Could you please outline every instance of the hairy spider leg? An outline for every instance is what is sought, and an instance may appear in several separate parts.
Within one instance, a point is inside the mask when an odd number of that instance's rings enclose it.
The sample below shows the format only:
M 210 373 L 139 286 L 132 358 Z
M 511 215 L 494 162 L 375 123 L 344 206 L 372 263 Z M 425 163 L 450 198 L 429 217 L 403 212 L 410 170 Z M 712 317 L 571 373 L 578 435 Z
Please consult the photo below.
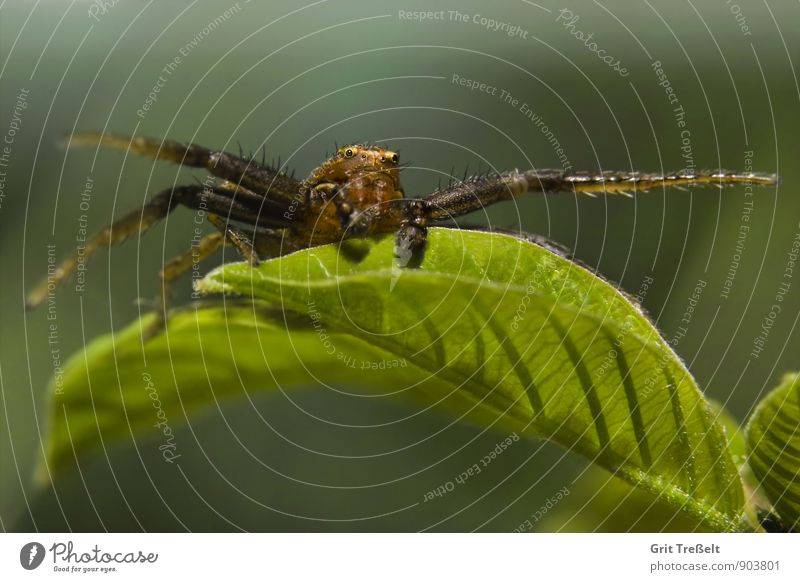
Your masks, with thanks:
M 165 218 L 183 199 L 196 193 L 203 187 L 191 185 L 167 189 L 157 194 L 140 209 L 129 213 L 111 224 L 105 227 L 91 238 L 84 247 L 73 252 L 71 256 L 60 263 L 53 273 L 38 284 L 28 296 L 26 302 L 26 308 L 33 309 L 37 307 L 47 298 L 49 285 L 59 285 L 76 270 L 79 264 L 89 259 L 98 249 L 112 245 L 120 244 L 133 234 L 144 231 Z
M 199 241 L 196 248 L 191 249 L 169 261 L 161 272 L 163 292 L 163 300 L 160 304 L 161 310 L 165 315 L 168 304 L 170 286 L 172 282 L 195 265 L 207 258 L 222 246 L 233 246 L 240 252 L 251 266 L 258 265 L 261 257 L 266 258 L 277 257 L 300 248 L 284 241 L 284 231 L 267 229 L 255 230 L 244 229 L 230 224 L 216 214 L 208 214 L 208 220 L 219 230 Z
M 143 331 L 143 339 L 148 339 L 154 336 L 164 327 L 170 302 L 172 285 L 176 279 L 210 256 L 227 242 L 223 232 L 214 232 L 199 240 L 196 245 L 165 263 L 159 274 L 161 282 L 161 289 L 156 298 L 155 320 Z
M 79 264 L 88 260 L 98 249 L 121 243 L 133 234 L 145 231 L 164 218 L 179 205 L 214 214 L 230 216 L 235 220 L 254 221 L 253 210 L 241 202 L 232 199 L 229 191 L 214 189 L 200 185 L 185 185 L 164 190 L 156 195 L 139 210 L 133 211 L 104 228 L 87 242 L 83 248 L 75 251 L 71 256 L 58 265 L 54 273 L 37 285 L 27 298 L 26 306 L 29 310 L 37 307 L 47 298 L 49 285 L 59 285 L 76 270 Z M 263 215 L 259 220 L 267 225 L 284 224 Z
M 734 173 L 721 170 L 659 174 L 646 174 L 635 172 L 583 172 L 571 173 L 560 170 L 529 170 L 524 172 L 515 171 L 489 176 L 475 177 L 436 191 L 427 197 L 406 204 L 404 211 L 405 216 L 396 235 L 396 254 L 403 264 L 413 260 L 419 261 L 425 245 L 427 225 L 441 224 L 453 218 L 479 210 L 495 203 L 516 198 L 531 190 L 546 192 L 571 192 L 593 196 L 598 193 L 630 195 L 637 190 L 646 190 L 658 187 L 671 187 L 715 185 L 720 187 L 744 184 L 768 186 L 777 184 L 777 176 L 770 174 L 744 173 Z
M 635 172 L 606 172 L 596 173 L 586 172 L 570 173 L 559 170 L 531 170 L 524 172 L 517 171 L 470 179 L 435 192 L 424 199 L 429 209 L 428 220 L 443 220 L 475 211 L 494 203 L 515 198 L 531 190 L 546 192 L 571 192 L 593 196 L 597 193 L 631 195 L 636 191 L 644 191 L 658 187 L 704 186 L 713 185 L 722 187 L 742 184 L 768 186 L 778 183 L 775 175 L 749 173 L 733 173 L 722 170 L 660 174 L 646 174 Z
M 232 245 L 241 253 L 251 266 L 257 265 L 259 261 L 259 255 L 256 250 L 256 241 L 261 241 L 263 250 L 270 250 L 263 247 L 263 241 L 270 237 L 271 232 L 247 231 L 232 225 L 216 214 L 208 214 L 207 220 L 219 230 L 199 240 L 197 245 L 167 262 L 160 273 L 162 284 L 162 293 L 159 297 L 159 304 L 160 310 L 164 315 L 168 306 L 171 284 L 184 273 L 207 258 L 218 249 L 225 245 Z
M 254 239 L 253 232 L 247 232 L 231 224 L 220 216 L 215 214 L 209 214 L 208 219 L 224 236 L 225 240 L 236 247 L 251 266 L 256 266 L 259 262 L 259 257 L 254 247 Z
M 231 216 L 225 216 L 209 215 L 209 220 L 222 232 L 226 233 L 227 240 L 236 246 L 248 262 L 253 266 L 258 264 L 261 258 L 272 258 L 305 247 L 295 241 L 290 243 L 289 239 L 283 237 L 288 232 L 286 228 L 264 228 L 262 224 L 256 229 L 245 229 L 231 224 Z M 217 186 L 232 192 L 236 195 L 257 196 L 242 186 L 229 181 L 223 181 Z M 288 222 L 279 226 L 289 226 Z
M 260 255 L 266 257 L 278 256 L 284 252 L 295 249 L 291 247 L 281 248 L 282 231 L 262 230 L 246 230 L 231 225 L 215 214 L 208 214 L 208 220 L 219 230 L 199 240 L 192 248 L 169 260 L 160 271 L 161 290 L 156 299 L 155 319 L 143 333 L 143 340 L 151 338 L 164 328 L 170 304 L 172 285 L 181 276 L 224 246 L 233 246 L 239 250 L 251 265 L 258 265 Z
M 215 176 L 243 186 L 248 189 L 262 194 L 259 198 L 263 200 L 265 194 L 270 202 L 265 207 L 265 212 L 272 210 L 280 214 L 286 211 L 291 204 L 297 205 L 301 183 L 288 175 L 273 168 L 263 165 L 252 159 L 247 159 L 224 152 L 211 150 L 196 144 L 140 137 L 120 136 L 112 134 L 88 133 L 72 134 L 67 143 L 68 147 L 100 145 L 125 150 L 160 160 L 191 167 L 204 168 L 210 173 Z

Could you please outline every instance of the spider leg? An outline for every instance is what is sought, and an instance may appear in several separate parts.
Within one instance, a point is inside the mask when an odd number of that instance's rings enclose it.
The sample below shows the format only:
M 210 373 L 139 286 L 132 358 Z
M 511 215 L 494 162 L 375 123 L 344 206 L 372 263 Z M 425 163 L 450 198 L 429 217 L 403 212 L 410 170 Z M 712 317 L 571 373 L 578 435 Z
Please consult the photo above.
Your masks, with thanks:
M 210 256 L 217 250 L 224 245 L 226 241 L 222 232 L 215 232 L 197 241 L 195 246 L 165 263 L 159 274 L 161 282 L 161 287 L 156 299 L 155 320 L 143 331 L 143 339 L 146 340 L 151 338 L 164 328 L 170 303 L 171 288 L 174 281 L 197 264 Z
M 230 220 L 242 221 L 235 216 L 209 213 L 208 219 L 218 230 L 224 234 L 227 242 L 235 246 L 241 253 L 250 265 L 254 266 L 258 264 L 262 258 L 270 258 L 279 256 L 306 247 L 288 236 L 285 228 L 263 228 L 262 224 L 257 225 L 261 228 L 248 229 L 232 224 Z M 226 180 L 219 185 L 223 189 L 229 190 L 238 195 L 256 195 L 242 187 Z M 288 224 L 282 224 L 279 226 L 288 226 Z
M 241 253 L 250 265 L 254 266 L 258 264 L 260 260 L 254 246 L 254 237 L 253 232 L 247 232 L 231 224 L 220 216 L 215 214 L 209 214 L 208 219 L 219 231 L 224 237 L 226 241 L 234 245 Z
M 301 183 L 276 169 L 263 165 L 252 159 L 247 159 L 224 152 L 214 151 L 195 144 L 149 138 L 120 136 L 112 134 L 88 133 L 78 133 L 71 136 L 68 142 L 68 147 L 99 145 L 131 151 L 137 154 L 151 157 L 160 160 L 192 167 L 204 168 L 214 176 L 242 185 L 246 188 L 269 195 L 271 201 L 284 207 L 283 212 L 292 204 L 297 205 Z
M 274 204 L 274 202 L 242 186 L 228 180 L 224 180 L 215 185 L 214 189 L 218 192 L 223 191 L 230 194 L 225 195 L 238 203 L 230 205 L 230 212 L 224 213 L 228 218 L 245 223 L 271 227 L 280 227 L 288 225 L 290 219 L 284 216 L 286 207 Z
M 49 287 L 58 285 L 71 275 L 79 266 L 87 261 L 98 249 L 121 243 L 133 234 L 145 231 L 164 218 L 179 205 L 214 214 L 228 216 L 235 220 L 267 226 L 280 226 L 285 224 L 266 215 L 257 216 L 253 209 L 241 201 L 233 200 L 230 192 L 201 185 L 186 185 L 164 190 L 156 195 L 140 209 L 131 212 L 104 228 L 68 258 L 59 264 L 55 271 L 36 286 L 27 298 L 26 305 L 28 309 L 36 308 L 47 298 Z
M 207 258 L 223 246 L 234 245 L 251 265 L 258 265 L 260 251 L 262 257 L 277 256 L 282 253 L 279 247 L 282 237 L 279 231 L 249 231 L 229 225 L 217 215 L 209 214 L 208 219 L 219 230 L 201 239 L 190 249 L 168 261 L 160 271 L 161 291 L 156 298 L 157 306 L 155 312 L 156 318 L 143 334 L 145 340 L 151 338 L 164 328 L 170 303 L 172 285 L 175 280 Z M 295 249 L 286 246 L 282 252 Z
M 402 264 L 407 265 L 412 261 L 419 263 L 426 243 L 427 226 L 434 224 L 443 224 L 455 217 L 467 214 L 499 202 L 516 198 L 531 190 L 546 192 L 566 192 L 581 193 L 593 196 L 598 193 L 631 195 L 632 192 L 658 187 L 670 187 L 715 185 L 720 187 L 739 184 L 768 186 L 778 183 L 775 175 L 748 173 L 732 173 L 721 170 L 659 174 L 644 174 L 636 172 L 584 172 L 570 173 L 560 170 L 530 170 L 525 172 L 515 171 L 492 175 L 470 178 L 436 191 L 426 198 L 415 200 L 404 200 L 388 211 L 378 220 L 383 228 L 396 225 L 399 229 L 396 236 L 396 253 Z
M 659 187 L 673 187 L 681 189 L 686 186 L 714 186 L 721 187 L 738 185 L 761 186 L 775 185 L 778 180 L 776 175 L 753 173 L 737 173 L 724 170 L 685 171 L 662 174 L 651 174 L 635 172 L 619 172 L 615 171 L 598 173 L 586 172 L 571 173 L 547 171 L 541 178 L 536 178 L 536 172 L 525 172 L 530 188 L 553 192 L 565 191 L 589 194 L 621 194 L 630 196 L 637 191 L 644 191 Z
M 161 305 L 165 305 L 168 301 L 170 295 L 169 290 L 172 282 L 195 265 L 208 257 L 224 245 L 226 241 L 222 232 L 214 232 L 199 240 L 195 246 L 165 263 L 159 274 L 162 281 L 163 292 L 159 298 Z M 165 312 L 165 308 L 159 311 Z
M 202 187 L 192 185 L 167 189 L 156 195 L 140 209 L 131 212 L 103 229 L 89 240 L 82 248 L 76 249 L 70 257 L 61 262 L 52 274 L 38 284 L 28 296 L 26 302 L 26 308 L 31 309 L 36 308 L 47 298 L 49 285 L 55 286 L 61 283 L 77 269 L 79 265 L 88 260 L 94 252 L 103 247 L 119 244 L 135 233 L 144 231 L 163 219 L 179 204 L 184 200 L 202 190 Z
M 292 237 L 287 229 L 272 229 L 268 228 L 248 229 L 232 225 L 218 216 L 214 216 L 211 222 L 225 234 L 227 243 L 234 245 L 239 250 L 250 265 L 255 266 L 263 259 L 279 257 L 308 247 L 299 240 Z
M 251 265 L 257 265 L 260 260 L 256 248 L 263 252 L 263 256 L 278 256 L 269 251 L 274 250 L 270 245 L 279 239 L 275 231 L 249 231 L 227 224 L 219 216 L 210 214 L 207 219 L 219 230 L 201 239 L 195 246 L 166 263 L 160 273 L 163 293 L 159 298 L 160 310 L 162 314 L 166 314 L 166 308 L 170 294 L 169 292 L 172 282 L 195 265 L 207 258 L 224 245 L 234 245 Z
M 701 186 L 708 185 L 725 186 L 741 184 L 750 185 L 775 185 L 778 178 L 774 175 L 750 173 L 733 173 L 722 170 L 681 172 L 665 174 L 646 174 L 635 172 L 582 172 L 570 173 L 560 170 L 529 170 L 524 172 L 515 171 L 489 176 L 471 178 L 437 191 L 424 199 L 429 208 L 428 219 L 433 221 L 444 220 L 469 213 L 501 201 L 513 199 L 531 190 L 546 192 L 570 192 L 586 194 L 592 196 L 598 193 L 630 195 L 634 192 L 659 187 Z
M 302 248 L 295 243 L 291 245 L 288 238 L 284 240 L 283 234 L 285 230 L 264 229 L 250 230 L 237 226 L 232 225 L 229 219 L 215 214 L 209 214 L 208 219 L 219 231 L 224 233 L 227 241 L 237 247 L 248 262 L 253 266 L 257 265 L 260 261 L 260 257 L 275 257 Z M 229 181 L 225 181 L 219 184 L 220 188 L 231 191 L 236 195 L 258 196 L 243 187 Z

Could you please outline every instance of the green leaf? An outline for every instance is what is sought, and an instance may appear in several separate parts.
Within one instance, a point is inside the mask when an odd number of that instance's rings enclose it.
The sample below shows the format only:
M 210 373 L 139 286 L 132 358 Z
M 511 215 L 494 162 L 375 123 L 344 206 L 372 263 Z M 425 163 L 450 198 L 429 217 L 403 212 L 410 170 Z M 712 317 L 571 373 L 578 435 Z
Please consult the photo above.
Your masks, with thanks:
M 539 531 L 596 532 L 698 532 L 709 531 L 706 524 L 700 523 L 644 490 L 636 488 L 597 469 L 593 469 L 586 472 L 573 488 L 565 503 L 559 503 L 553 512 L 548 511 Z M 730 454 L 741 473 L 747 457 L 744 430 L 719 402 L 709 400 L 710 405 L 723 429 L 728 440 Z M 747 516 L 755 522 L 755 513 Z
M 353 370 L 345 366 L 331 367 L 330 356 L 320 348 L 320 335 L 306 326 L 297 329 L 292 317 L 277 313 L 270 306 L 257 303 L 180 310 L 170 318 L 168 331 L 142 344 L 141 335 L 153 319 L 147 316 L 119 333 L 95 339 L 65 364 L 59 387 L 51 381 L 51 423 L 46 444 L 45 463 L 38 468 L 38 481 L 50 480 L 82 458 L 126 439 L 138 436 L 157 436 L 164 447 L 161 454 L 166 459 L 179 452 L 170 448 L 174 427 L 189 419 L 193 413 L 230 398 L 247 398 L 254 394 L 290 387 L 315 385 L 320 376 L 331 382 L 344 382 L 352 378 Z M 390 357 L 385 352 L 348 335 L 328 333 L 325 338 L 343 349 L 377 361 Z M 414 379 L 415 375 L 405 378 L 406 368 L 399 368 L 394 375 L 398 382 Z
M 322 247 L 265 263 L 254 270 L 242 264 L 226 266 L 210 274 L 198 287 L 204 291 L 234 292 L 271 301 L 289 311 L 320 317 L 326 327 L 348 333 L 409 360 L 426 373 L 449 383 L 444 394 L 433 394 L 433 400 L 460 413 L 479 413 L 480 418 L 555 441 L 590 458 L 615 473 L 702 514 L 713 507 L 733 522 L 739 517 L 743 503 L 742 486 L 719 427 L 689 373 L 637 307 L 600 278 L 545 249 L 513 237 L 461 230 L 433 229 L 423 268 L 403 271 L 393 265 L 391 239 L 382 240 L 361 262 L 347 261 L 335 246 Z
M 719 401 L 711 399 L 706 399 L 713 413 L 718 424 L 720 424 L 727 441 L 729 453 L 740 472 L 746 468 L 748 451 L 743 427 Z
M 653 532 L 703 532 L 710 531 L 707 524 L 701 523 L 650 493 L 611 476 L 607 472 L 594 468 L 586 471 L 569 491 L 569 495 L 565 497 L 550 510 L 533 514 L 533 531 L 552 532 L 594 532 L 613 533 L 636 532 L 642 533 Z M 540 521 L 534 521 L 538 516 Z
M 100 444 L 154 430 L 154 406 L 142 380 L 145 371 L 158 392 L 160 410 L 176 422 L 223 397 L 248 397 L 255 392 L 324 383 L 343 383 L 386 394 L 397 394 L 484 426 L 553 440 L 683 511 L 711 530 L 739 529 L 744 505 L 741 483 L 721 429 L 689 373 L 635 304 L 589 271 L 541 247 L 511 236 L 450 229 L 431 229 L 425 261 L 419 269 L 397 269 L 390 236 L 379 242 L 319 247 L 262 263 L 255 270 L 244 264 L 228 264 L 210 273 L 197 287 L 200 292 L 236 294 L 257 300 L 253 305 L 179 312 L 170 322 L 168 334 L 140 346 L 138 323 L 115 338 L 101 338 L 67 365 L 62 396 L 56 397 L 53 431 L 47 448 L 49 467 L 55 471 L 68 464 L 75 450 L 80 457 Z
M 800 373 L 785 374 L 779 386 L 770 392 L 758 405 L 751 416 L 746 428 L 747 441 L 750 453 L 749 460 L 750 467 L 761 487 L 786 525 L 795 529 L 800 528 Z

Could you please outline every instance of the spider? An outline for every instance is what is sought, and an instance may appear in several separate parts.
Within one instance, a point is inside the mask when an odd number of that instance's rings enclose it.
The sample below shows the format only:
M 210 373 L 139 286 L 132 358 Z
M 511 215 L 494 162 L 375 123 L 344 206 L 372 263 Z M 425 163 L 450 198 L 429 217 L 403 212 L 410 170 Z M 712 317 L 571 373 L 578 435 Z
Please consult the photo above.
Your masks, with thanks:
M 168 261 L 160 272 L 161 282 L 155 329 L 166 320 L 170 283 L 224 245 L 233 245 L 252 266 L 264 259 L 315 246 L 356 238 L 377 237 L 394 233 L 396 258 L 402 267 L 418 267 L 425 249 L 427 227 L 452 225 L 452 219 L 505 200 L 515 199 L 529 191 L 579 193 L 583 194 L 612 193 L 626 194 L 659 186 L 726 185 L 773 185 L 777 179 L 774 175 L 720 171 L 682 172 L 661 175 L 632 172 L 567 172 L 560 170 L 517 170 L 467 178 L 436 190 L 425 198 L 406 198 L 400 182 L 400 166 L 398 153 L 375 145 L 351 145 L 342 147 L 301 181 L 273 167 L 244 156 L 173 141 L 90 133 L 72 135 L 69 146 L 105 146 L 127 150 L 156 159 L 207 170 L 214 178 L 204 184 L 182 185 L 162 190 L 143 206 L 107 226 L 65 260 L 27 296 L 27 308 L 36 308 L 47 298 L 49 286 L 62 282 L 98 249 L 121 242 L 159 222 L 178 206 L 206 211 L 207 218 L 217 230 L 199 241 L 196 247 Z M 564 254 L 564 248 L 536 235 L 525 235 L 528 240 Z

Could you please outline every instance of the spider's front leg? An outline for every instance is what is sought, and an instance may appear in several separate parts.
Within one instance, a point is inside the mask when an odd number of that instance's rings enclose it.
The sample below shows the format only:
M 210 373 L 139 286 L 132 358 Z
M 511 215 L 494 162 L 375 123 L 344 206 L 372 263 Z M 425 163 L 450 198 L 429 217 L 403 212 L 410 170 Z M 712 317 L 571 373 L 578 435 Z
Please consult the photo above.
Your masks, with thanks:
M 427 241 L 427 225 L 431 212 L 431 208 L 424 200 L 404 199 L 402 206 L 402 217 L 395 236 L 395 256 L 397 257 L 399 266 L 414 268 L 418 267 L 424 257 L 424 252 Z
M 407 199 L 397 200 L 390 208 L 383 212 L 380 220 L 381 224 L 395 226 L 395 254 L 401 267 L 417 267 L 422 262 L 427 241 L 427 229 L 429 225 L 444 224 L 447 219 L 466 214 L 503 200 L 511 199 L 526 192 L 529 187 L 529 178 L 517 171 L 488 177 L 472 178 L 438 191 L 423 199 Z
M 657 187 L 756 185 L 767 186 L 777 184 L 777 176 L 769 174 L 727 172 L 723 170 L 680 172 L 665 174 L 647 174 L 635 172 L 581 172 L 569 173 L 562 170 L 529 170 L 524 172 L 516 171 L 467 179 L 435 192 L 423 199 L 402 199 L 386 211 L 377 213 L 381 216 L 375 221 L 383 226 L 396 226 L 396 254 L 403 266 L 413 266 L 421 261 L 426 242 L 427 226 L 451 224 L 453 218 L 474 212 L 496 203 L 516 198 L 529 191 L 578 193 L 593 196 L 598 193 L 631 195 L 638 190 L 646 190 Z
M 708 186 L 755 185 L 769 186 L 777 183 L 777 176 L 768 174 L 728 172 L 724 170 L 702 171 L 688 171 L 663 174 L 648 174 L 636 172 L 566 172 L 562 170 L 529 170 L 524 172 L 514 171 L 500 174 L 470 178 L 433 193 L 423 200 L 430 206 L 429 217 L 430 221 L 443 221 L 475 211 L 495 203 L 521 196 L 530 190 L 550 193 L 568 192 L 593 196 L 597 194 L 620 194 L 629 196 L 638 191 L 643 191 L 658 187 Z
M 401 267 L 417 267 L 422 260 L 427 238 L 427 228 L 432 209 L 426 200 L 399 198 L 376 204 L 363 210 L 352 212 L 347 218 L 347 225 L 344 238 L 358 238 L 395 233 L 395 255 Z

